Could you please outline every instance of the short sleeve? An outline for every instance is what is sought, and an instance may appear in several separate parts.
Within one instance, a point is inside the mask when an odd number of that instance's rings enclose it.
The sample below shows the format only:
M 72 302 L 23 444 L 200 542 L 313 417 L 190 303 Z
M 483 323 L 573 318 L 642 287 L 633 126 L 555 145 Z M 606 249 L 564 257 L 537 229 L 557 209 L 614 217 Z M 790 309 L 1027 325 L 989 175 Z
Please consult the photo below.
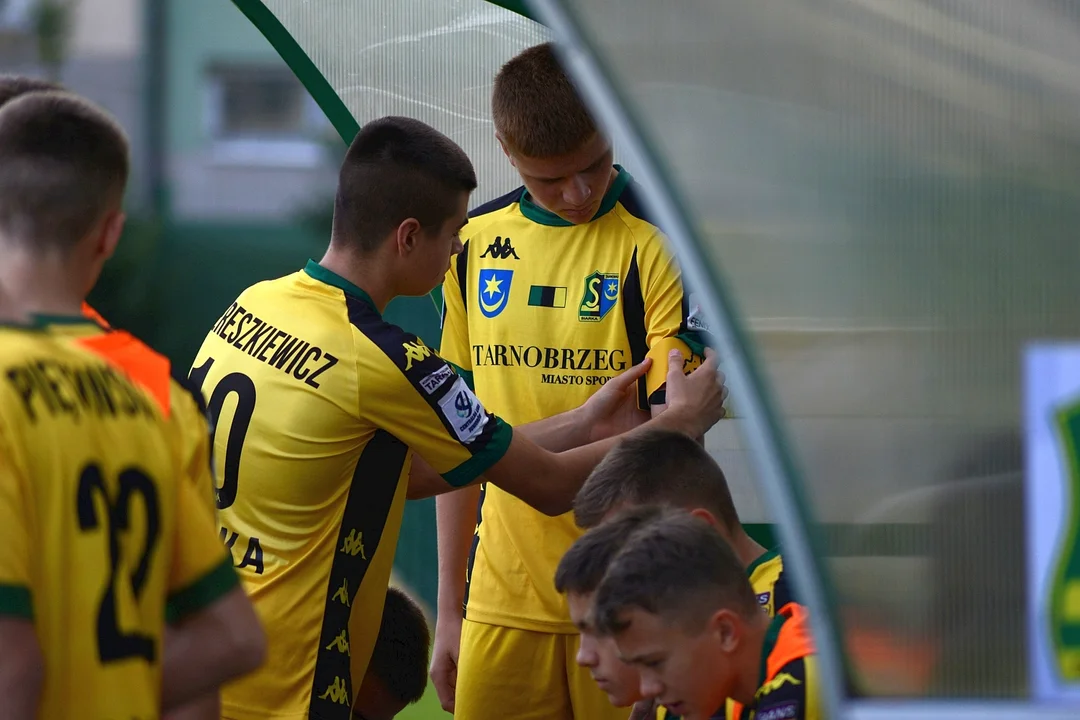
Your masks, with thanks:
M 759 691 L 755 711 L 755 717 L 773 717 L 794 720 L 821 720 L 816 671 L 816 659 L 812 656 L 807 656 L 788 663 L 781 667 Z
M 511 427 L 484 408 L 466 381 L 451 365 L 416 336 L 387 323 L 365 326 L 360 332 L 375 347 L 358 353 L 358 372 L 362 382 L 360 415 L 374 426 L 389 432 L 422 456 L 449 484 L 457 487 L 466 485 L 479 477 L 505 454 L 512 436 Z
M 467 312 L 465 297 L 469 244 L 467 240 L 462 251 L 454 260 L 446 275 L 442 288 L 443 300 L 441 330 L 440 355 L 450 363 L 471 388 L 473 387 Z
M 173 622 L 185 616 L 202 610 L 211 605 L 238 585 L 239 581 L 233 568 L 232 561 L 219 537 L 213 513 L 207 504 L 205 494 L 196 488 L 193 483 L 182 481 L 177 484 L 177 518 L 173 549 L 172 564 L 169 577 L 168 620 Z
M 179 444 L 180 461 L 186 478 L 193 484 L 199 494 L 203 497 L 216 518 L 216 485 L 213 475 L 211 460 L 211 437 L 206 413 L 201 395 L 187 380 L 173 379 L 171 395 L 172 411 L 170 421 L 175 424 L 174 432 Z
M 15 617 L 27 619 L 33 619 L 31 584 L 31 551 L 32 545 L 28 523 L 30 510 L 26 489 L 26 480 L 17 469 L 15 459 L 6 439 L 0 429 L 0 542 L 0 616 Z
M 704 332 L 706 326 L 699 307 L 688 295 L 684 287 L 680 270 L 674 258 L 668 251 L 666 238 L 658 231 L 639 247 L 639 266 L 642 282 L 642 295 L 644 300 L 646 341 L 653 363 L 646 377 L 646 387 L 650 404 L 662 404 L 665 400 L 663 388 L 667 373 L 667 354 L 674 349 L 680 350 L 684 358 L 684 373 L 692 372 L 704 359 L 705 341 Z

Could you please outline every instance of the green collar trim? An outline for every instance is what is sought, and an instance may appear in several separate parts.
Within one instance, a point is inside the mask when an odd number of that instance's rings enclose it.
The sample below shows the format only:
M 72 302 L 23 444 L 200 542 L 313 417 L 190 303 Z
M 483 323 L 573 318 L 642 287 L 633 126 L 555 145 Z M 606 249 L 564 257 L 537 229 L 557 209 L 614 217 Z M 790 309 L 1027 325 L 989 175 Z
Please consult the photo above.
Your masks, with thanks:
M 779 548 L 773 548 L 765 552 L 756 559 L 747 567 L 746 571 L 747 577 L 752 577 L 753 573 L 762 565 L 778 556 L 779 552 Z
M 768 659 L 776 644 L 782 627 L 789 617 L 782 614 L 778 613 L 772 620 L 766 632 L 762 652 L 760 666 L 760 678 L 758 683 L 758 687 L 762 686 L 767 682 Z
M 527 190 L 523 188 L 519 200 L 520 209 L 523 215 L 530 220 L 542 225 L 557 227 L 571 227 L 573 224 L 535 203 L 529 195 Z M 617 203 L 622 193 L 632 179 L 631 175 L 621 166 L 616 164 L 617 175 L 607 191 L 597 212 L 590 221 L 594 221 L 611 211 Z
M 97 326 L 95 322 L 86 316 L 80 315 L 54 314 L 40 314 L 32 316 L 32 322 L 36 325 L 42 327 L 53 325 L 77 325 L 84 324 Z
M 377 308 L 369 295 L 363 290 L 343 277 L 324 267 L 310 258 L 304 268 L 305 273 L 315 280 L 340 289 L 347 294 L 355 296 L 367 303 L 378 312 Z

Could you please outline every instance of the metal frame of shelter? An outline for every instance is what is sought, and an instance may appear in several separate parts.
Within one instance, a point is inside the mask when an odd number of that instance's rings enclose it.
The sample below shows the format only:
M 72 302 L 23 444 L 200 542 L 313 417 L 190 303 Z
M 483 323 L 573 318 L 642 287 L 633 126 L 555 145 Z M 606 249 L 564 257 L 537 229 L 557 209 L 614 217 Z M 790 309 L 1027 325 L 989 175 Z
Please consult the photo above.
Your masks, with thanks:
M 750 341 L 727 288 L 705 259 L 704 246 L 688 208 L 674 195 L 673 186 L 648 136 L 619 92 L 569 2 L 557 0 L 487 0 L 491 3 L 547 25 L 558 42 L 568 69 L 583 90 L 591 109 L 603 121 L 624 153 L 630 156 L 652 209 L 665 228 L 691 283 L 701 290 L 725 358 L 725 369 L 732 384 L 739 388 L 749 454 L 775 519 L 775 537 L 781 542 L 800 596 L 811 609 L 824 683 L 824 701 L 828 717 L 890 720 L 910 717 L 990 720 L 1034 717 L 1075 718 L 1075 709 L 1040 706 L 1021 701 L 880 701 L 849 698 L 844 691 L 844 661 L 828 585 L 819 538 L 803 497 L 798 468 Z M 347 144 L 356 133 L 360 124 L 313 61 L 262 0 L 231 0 L 281 56 Z

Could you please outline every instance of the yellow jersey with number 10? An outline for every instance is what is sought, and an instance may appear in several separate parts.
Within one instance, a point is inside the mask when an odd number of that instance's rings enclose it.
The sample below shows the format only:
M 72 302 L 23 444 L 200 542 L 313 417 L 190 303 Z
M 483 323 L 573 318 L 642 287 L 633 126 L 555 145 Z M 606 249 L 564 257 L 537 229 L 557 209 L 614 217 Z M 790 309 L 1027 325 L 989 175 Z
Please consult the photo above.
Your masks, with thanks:
M 463 231 L 465 246 L 448 273 L 443 287 L 444 313 L 441 353 L 473 381 L 476 393 L 486 406 L 514 425 L 532 422 L 579 407 L 610 378 L 651 356 L 655 364 L 639 388 L 639 406 L 661 401 L 669 349 L 682 349 L 689 370 L 699 364 L 703 350 L 697 331 L 706 329 L 683 287 L 680 273 L 660 231 L 643 216 L 630 175 L 620 168 L 594 220 L 574 226 L 532 203 L 522 188 L 475 210 Z M 553 589 L 553 575 L 559 559 L 580 534 L 570 513 L 554 519 L 544 516 L 510 494 L 488 484 L 484 490 L 466 597 L 467 619 L 533 631 L 575 633 L 563 597 Z
M 152 397 L 132 384 L 106 360 L 40 330 L 0 328 L 0 547 L 0 614 L 33 622 L 46 665 L 39 717 L 135 718 L 146 720 L 159 717 L 162 652 L 167 600 L 174 619 L 207 606 L 238 585 L 236 576 L 219 541 L 212 511 L 199 488 L 185 476 L 179 440 Z
M 223 715 L 228 718 L 349 719 L 353 694 L 364 674 L 377 637 L 404 507 L 411 457 L 414 449 L 453 486 L 473 481 L 505 454 L 513 431 L 487 412 L 452 368 L 417 337 L 385 321 L 364 290 L 312 261 L 301 271 L 247 288 L 225 311 L 199 348 L 190 377 L 204 391 L 213 423 L 221 533 L 270 639 L 264 667 L 222 690 Z

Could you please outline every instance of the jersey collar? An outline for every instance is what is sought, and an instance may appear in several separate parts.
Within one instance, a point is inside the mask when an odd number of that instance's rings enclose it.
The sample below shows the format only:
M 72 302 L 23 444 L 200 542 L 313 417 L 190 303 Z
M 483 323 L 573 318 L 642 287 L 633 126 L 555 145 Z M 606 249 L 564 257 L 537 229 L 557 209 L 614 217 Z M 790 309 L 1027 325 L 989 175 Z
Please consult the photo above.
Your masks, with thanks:
M 535 203 L 529 195 L 527 189 L 523 188 L 519 201 L 519 206 L 523 215 L 530 220 L 542 225 L 558 227 L 570 227 L 574 225 Z M 631 175 L 621 166 L 616 164 L 617 175 L 607 191 L 597 212 L 590 222 L 596 220 L 612 210 L 626 187 L 632 179 Z
M 774 548 L 769 550 L 768 550 L 755 559 L 746 569 L 746 573 L 748 577 L 752 577 L 753 573 L 761 566 L 779 555 L 779 548 Z
M 340 289 L 347 294 L 357 297 L 370 305 L 378 313 L 378 309 L 368 294 L 363 290 L 343 277 L 324 267 L 312 259 L 309 259 L 304 269 L 305 273 L 315 280 Z

